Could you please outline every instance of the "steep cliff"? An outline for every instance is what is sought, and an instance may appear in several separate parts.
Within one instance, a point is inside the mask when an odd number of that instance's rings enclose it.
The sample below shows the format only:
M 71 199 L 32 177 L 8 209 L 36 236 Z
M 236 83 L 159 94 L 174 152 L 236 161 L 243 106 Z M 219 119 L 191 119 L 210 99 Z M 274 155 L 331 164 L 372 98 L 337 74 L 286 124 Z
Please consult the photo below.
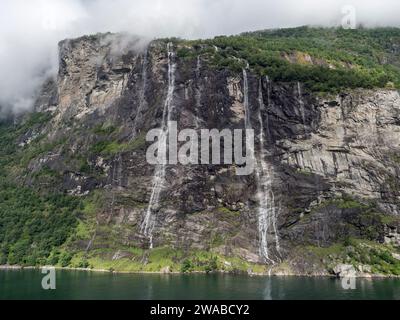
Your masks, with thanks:
M 398 259 L 400 217 L 400 95 L 396 89 L 350 89 L 320 95 L 300 81 L 274 81 L 238 58 L 238 66 L 217 67 L 215 59 L 220 49 L 207 43 L 199 44 L 176 40 L 155 40 L 146 45 L 135 39 L 126 40 L 125 36 L 108 34 L 63 41 L 60 45 L 60 65 L 58 78 L 47 82 L 36 102 L 36 113 L 25 117 L 15 124 L 2 124 L 2 134 L 7 131 L 11 150 L 2 154 L 2 174 L 8 181 L 35 190 L 40 197 L 53 192 L 81 202 L 69 211 L 74 220 L 60 241 L 39 254 L 34 263 L 48 262 L 65 266 L 108 268 L 116 270 L 169 271 L 211 270 L 244 271 L 302 274 L 335 274 L 335 266 L 342 263 L 352 264 L 361 273 L 397 274 L 400 270 Z M 165 126 L 165 118 L 178 122 L 178 129 L 233 129 L 254 128 L 256 135 L 255 149 L 256 171 L 248 176 L 236 175 L 236 165 L 176 165 L 156 166 L 146 163 L 146 152 L 149 145 L 145 138 L 149 130 Z M 3 263 L 15 256 L 15 242 L 2 238 Z M 35 247 L 35 238 L 20 236 L 26 240 L 24 250 Z

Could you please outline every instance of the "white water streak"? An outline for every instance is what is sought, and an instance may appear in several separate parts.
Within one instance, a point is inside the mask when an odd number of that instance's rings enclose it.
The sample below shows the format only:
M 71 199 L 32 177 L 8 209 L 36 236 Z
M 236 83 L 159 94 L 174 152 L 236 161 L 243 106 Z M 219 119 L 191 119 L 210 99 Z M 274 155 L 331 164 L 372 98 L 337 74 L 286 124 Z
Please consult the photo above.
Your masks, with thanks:
M 160 196 L 165 184 L 166 170 L 166 159 L 162 159 L 161 164 L 157 165 L 153 179 L 153 185 L 149 205 L 143 222 L 141 226 L 141 231 L 150 241 L 150 249 L 153 249 L 153 233 L 155 225 L 155 220 L 154 211 L 159 209 Z M 168 122 L 171 121 L 171 116 L 173 109 L 173 98 L 175 90 L 175 75 L 176 65 L 174 62 L 174 55 L 171 42 L 168 45 L 168 91 L 163 110 L 162 125 L 162 133 L 158 145 L 158 152 L 160 152 L 161 158 L 166 157 L 167 149 L 167 142 L 169 131 Z
M 256 163 L 256 177 L 259 201 L 258 216 L 259 246 L 260 256 L 264 259 L 266 263 L 270 263 L 275 264 L 270 255 L 268 239 L 269 235 L 273 232 L 275 243 L 275 248 L 278 254 L 280 254 L 279 236 L 277 226 L 277 210 L 275 204 L 275 198 L 272 187 L 273 180 L 271 176 L 271 169 L 269 164 L 265 161 L 266 151 L 264 147 L 265 143 L 264 132 L 264 124 L 262 116 L 262 112 L 265 108 L 262 92 L 262 83 L 260 79 L 258 100 L 259 102 L 258 118 L 260 129 L 260 140 L 259 159 Z M 247 129 L 252 129 L 250 113 L 248 76 L 246 69 L 243 70 L 244 88 L 245 124 Z M 268 80 L 268 91 L 270 89 Z M 270 96 L 270 92 L 268 92 L 268 97 Z
M 139 123 L 142 119 L 142 112 L 146 104 L 146 97 L 147 79 L 148 55 L 148 51 L 147 49 L 143 56 L 142 67 L 141 76 L 142 74 L 142 85 L 141 92 L 139 100 L 139 106 L 136 114 L 132 131 L 132 141 L 137 135 L 137 128 Z
M 304 103 L 302 95 L 302 91 L 300 82 L 297 82 L 297 88 L 298 98 L 300 109 L 301 116 L 302 118 L 302 122 L 304 133 L 307 136 L 306 120 L 305 113 Z
M 201 78 L 201 60 L 200 56 L 197 57 L 196 74 L 196 80 L 195 99 L 195 108 L 196 106 L 195 115 L 195 123 L 196 129 L 200 129 L 200 119 L 199 115 L 201 111 L 201 97 L 202 99 L 201 84 L 200 82 Z
M 262 91 L 262 82 L 260 79 L 259 88 L 259 114 L 260 136 L 260 160 L 262 172 L 261 183 L 262 191 L 263 189 L 262 196 L 264 202 L 260 207 L 260 211 L 266 214 L 267 218 L 267 228 L 266 233 L 268 234 L 269 230 L 271 227 L 274 235 L 275 244 L 275 248 L 278 254 L 280 254 L 280 247 L 279 234 L 277 226 L 277 216 L 279 213 L 279 209 L 277 209 L 275 202 L 275 197 L 272 186 L 273 178 L 271 174 L 272 170 L 271 166 L 265 161 L 266 153 L 265 147 L 264 130 L 264 124 L 262 116 L 262 112 L 265 108 Z M 268 102 L 270 105 L 270 83 L 267 79 L 268 91 Z

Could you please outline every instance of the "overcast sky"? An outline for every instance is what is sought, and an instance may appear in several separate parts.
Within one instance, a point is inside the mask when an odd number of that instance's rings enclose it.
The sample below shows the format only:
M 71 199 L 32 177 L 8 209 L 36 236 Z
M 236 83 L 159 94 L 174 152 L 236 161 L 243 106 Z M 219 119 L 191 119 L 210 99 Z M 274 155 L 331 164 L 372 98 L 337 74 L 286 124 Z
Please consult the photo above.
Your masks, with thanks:
M 303 25 L 321 25 L 325 26 L 340 25 L 343 17 L 342 9 L 346 5 L 353 5 L 356 11 L 357 22 L 370 26 L 400 26 L 400 0 L 394 0 L 259 0 L 84 0 L 0 0 L 0 68 L 2 80 L 0 82 L 0 105 L 5 109 L 12 109 L 16 111 L 26 110 L 31 107 L 34 94 L 47 75 L 56 74 L 57 68 L 57 42 L 65 38 L 75 37 L 85 34 L 110 31 L 115 32 L 123 31 L 149 37 L 162 37 L 177 36 L 187 38 L 203 38 L 223 34 L 234 34 L 247 31 L 269 28 L 291 27 Z

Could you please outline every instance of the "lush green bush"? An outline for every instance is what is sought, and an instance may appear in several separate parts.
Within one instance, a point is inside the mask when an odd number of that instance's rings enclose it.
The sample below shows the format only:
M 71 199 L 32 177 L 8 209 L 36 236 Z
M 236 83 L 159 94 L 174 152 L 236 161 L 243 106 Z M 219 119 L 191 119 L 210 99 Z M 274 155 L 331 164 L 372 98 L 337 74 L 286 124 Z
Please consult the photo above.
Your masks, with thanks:
M 33 113 L 25 116 L 24 120 L 17 123 L 10 121 L 0 121 L 0 264 L 40 265 L 49 264 L 54 265 L 58 263 L 63 266 L 68 266 L 73 258 L 70 254 L 60 249 L 74 231 L 78 223 L 77 214 L 83 208 L 80 198 L 59 194 L 53 194 L 46 188 L 34 190 L 23 186 L 23 182 L 18 177 L 23 176 L 30 160 L 43 153 L 57 149 L 66 141 L 60 140 L 54 143 L 48 141 L 43 137 L 39 136 L 28 145 L 21 145 L 21 138 L 27 133 L 40 132 L 42 127 L 47 125 L 51 115 L 47 113 Z M 45 165 L 41 169 L 29 176 L 37 181 L 43 179 L 50 181 L 62 177 L 60 173 Z M 105 134 L 111 132 L 110 126 L 98 128 L 97 132 Z M 90 171 L 90 167 L 84 166 L 87 161 L 81 160 L 82 168 L 85 171 Z
M 64 252 L 59 256 L 58 263 L 62 266 L 60 267 L 65 267 L 69 266 L 72 259 L 72 254 L 68 252 Z
M 1 252 L 0 256 L 3 263 L 29 265 L 45 264 L 54 249 L 64 244 L 70 234 L 77 225 L 76 213 L 81 200 L 71 197 L 57 194 L 53 195 L 41 196 L 31 189 L 21 187 L 6 183 L 0 183 L 0 240 Z M 53 254 L 52 259 L 55 263 L 57 256 Z
M 218 270 L 218 261 L 217 257 L 214 257 L 210 259 L 209 263 L 205 266 L 205 270 L 207 273 L 212 272 L 214 272 Z

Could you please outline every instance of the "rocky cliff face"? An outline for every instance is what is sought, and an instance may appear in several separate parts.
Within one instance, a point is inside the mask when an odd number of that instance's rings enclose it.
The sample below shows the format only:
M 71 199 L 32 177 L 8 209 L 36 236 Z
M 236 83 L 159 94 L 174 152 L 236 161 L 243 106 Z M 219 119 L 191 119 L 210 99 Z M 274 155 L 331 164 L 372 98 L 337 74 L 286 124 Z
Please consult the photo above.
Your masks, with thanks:
M 99 256 L 107 260 L 134 259 L 128 248 L 144 249 L 166 247 L 185 252 L 196 250 L 212 252 L 225 257 L 238 257 L 247 262 L 275 267 L 276 272 L 307 273 L 325 273 L 331 264 L 340 261 L 340 254 L 323 261 L 310 250 L 303 254 L 305 248 L 327 248 L 354 238 L 380 243 L 396 242 L 400 209 L 400 95 L 396 90 L 356 90 L 333 96 L 320 97 L 304 90 L 301 83 L 274 83 L 250 70 L 241 73 L 211 68 L 207 55 L 198 54 L 195 58 L 180 57 L 176 52 L 186 44 L 174 43 L 169 50 L 166 41 L 154 41 L 142 49 L 132 49 L 136 42 L 124 47 L 118 35 L 83 37 L 60 43 L 60 68 L 58 78 L 45 85 L 35 107 L 40 112 L 52 114 L 50 121 L 29 131 L 20 140 L 21 145 L 29 144 L 35 136 L 44 135 L 52 148 L 29 162 L 30 174 L 23 179 L 25 184 L 42 189 L 54 189 L 95 202 L 95 209 L 80 218 L 88 232 L 69 244 L 69 249 Z M 162 126 L 164 109 L 170 97 L 168 109 L 170 119 L 178 122 L 179 129 L 242 129 L 249 121 L 256 134 L 256 171 L 251 176 L 236 176 L 234 165 L 167 165 L 159 189 L 159 201 L 152 200 L 158 168 L 146 162 L 146 135 L 149 130 Z M 152 220 L 151 235 L 142 228 L 147 214 Z M 39 174 L 45 169 L 55 172 L 51 181 Z M 140 263 L 146 263 L 145 254 Z

